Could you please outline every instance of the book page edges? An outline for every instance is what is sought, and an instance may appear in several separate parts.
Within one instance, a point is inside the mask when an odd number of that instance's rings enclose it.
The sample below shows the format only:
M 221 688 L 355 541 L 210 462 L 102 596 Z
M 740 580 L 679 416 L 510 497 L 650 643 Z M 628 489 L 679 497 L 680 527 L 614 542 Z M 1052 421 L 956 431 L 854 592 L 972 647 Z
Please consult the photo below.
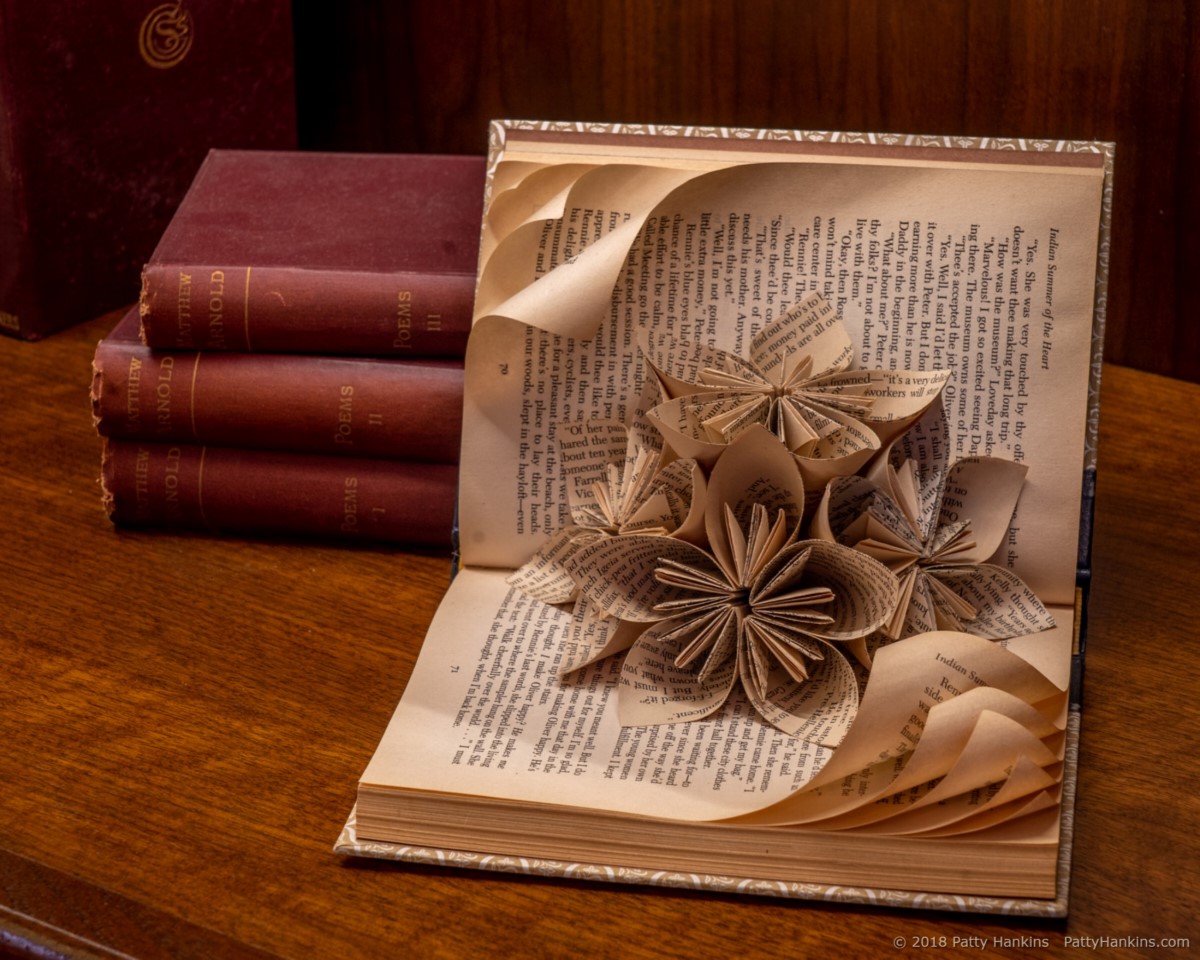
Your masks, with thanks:
M 572 857 L 548 858 L 520 854 L 459 850 L 446 847 L 444 843 L 430 844 L 368 840 L 359 836 L 357 807 L 353 808 L 333 851 L 341 855 L 523 875 L 645 885 L 681 889 L 817 901 L 984 914 L 1033 916 L 1051 918 L 1067 915 L 1080 723 L 1079 711 L 1072 711 L 1068 724 L 1058 846 L 1052 891 L 1043 897 L 1025 896 L 996 896 L 964 892 L 934 892 L 882 886 L 793 881 L 667 869 L 650 863 L 632 867 L 603 862 L 583 862 Z

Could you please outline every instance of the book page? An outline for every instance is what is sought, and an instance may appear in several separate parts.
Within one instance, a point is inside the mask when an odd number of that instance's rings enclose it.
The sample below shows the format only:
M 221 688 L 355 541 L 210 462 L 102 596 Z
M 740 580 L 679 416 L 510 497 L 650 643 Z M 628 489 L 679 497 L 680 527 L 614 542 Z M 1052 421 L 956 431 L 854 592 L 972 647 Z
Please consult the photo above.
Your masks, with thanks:
M 503 573 L 465 569 L 456 576 L 436 616 L 404 696 L 361 783 L 594 808 L 625 813 L 702 820 L 736 816 L 781 799 L 812 778 L 833 752 L 784 734 L 760 720 L 744 698 L 731 698 L 725 709 L 711 721 L 622 728 L 617 717 L 616 690 L 622 662 L 614 656 L 559 680 L 557 668 L 571 624 L 570 614 L 531 598 L 505 583 Z
M 1014 168 L 1001 164 L 886 165 L 873 161 L 809 162 L 799 159 L 705 171 L 648 172 L 639 182 L 664 188 L 659 201 L 647 209 L 643 189 L 636 208 L 602 221 L 613 228 L 563 257 L 562 230 L 596 216 L 564 193 L 560 228 L 541 224 L 536 246 L 517 227 L 496 243 L 488 267 L 535 259 L 509 288 L 517 292 L 490 300 L 487 315 L 478 316 L 469 348 L 460 511 L 464 564 L 514 569 L 569 520 L 556 439 L 561 422 L 592 416 L 629 421 L 638 406 L 645 367 L 637 344 L 640 330 L 667 328 L 680 342 L 700 342 L 743 355 L 752 336 L 806 293 L 820 290 L 835 306 L 854 346 L 857 369 L 950 371 L 943 396 L 956 456 L 979 454 L 1011 458 L 1029 470 L 1008 536 L 991 561 L 1014 570 L 1050 605 L 1072 602 L 1088 383 L 1101 169 L 1076 164 Z M 597 186 L 590 179 L 581 195 L 594 205 Z
M 870 151 L 820 155 L 771 143 L 732 143 L 692 153 L 660 141 L 557 143 L 519 141 L 494 169 L 475 319 L 468 347 L 460 504 L 461 569 L 431 628 L 408 689 L 361 784 L 365 796 L 399 790 L 506 800 L 635 816 L 933 836 L 987 828 L 1059 805 L 1070 666 L 1103 165 L 1098 156 L 965 157 L 966 151 Z M 930 556 L 961 555 L 976 565 L 974 605 L 1027 588 L 1039 597 L 1038 633 L 997 641 L 937 626 L 880 646 L 870 623 L 845 635 L 856 661 L 813 670 L 842 712 L 788 699 L 789 734 L 776 727 L 781 681 L 752 640 L 803 673 L 809 665 L 783 648 L 768 613 L 813 619 L 801 606 L 826 604 L 853 591 L 800 581 L 813 559 L 785 542 L 821 498 L 826 480 L 803 459 L 856 458 L 847 473 L 863 471 L 926 411 L 927 396 L 946 425 L 947 484 L 923 495 L 912 473 L 895 477 L 910 514 L 937 505 Z M 635 436 L 650 422 L 695 477 L 711 558 L 679 538 L 616 536 L 617 472 L 608 479 L 591 527 L 586 509 L 598 469 L 619 471 L 622 426 Z M 793 403 L 762 429 L 797 481 L 786 518 L 740 516 L 718 475 L 747 436 L 758 394 L 779 397 L 795 381 L 824 419 Z M 655 644 L 679 641 L 672 623 L 634 639 L 620 630 L 671 617 L 674 602 L 694 605 L 685 654 L 711 648 L 713 664 L 695 690 Z M 821 446 L 839 416 L 878 414 L 877 425 Z M 581 624 L 610 652 L 634 645 L 626 658 L 579 656 Z M 566 574 L 582 593 L 582 620 L 572 621 L 569 599 L 552 575 Z M 540 600 L 505 579 L 531 560 Z M 743 683 L 726 683 L 734 635 Z M 700 414 L 687 398 L 707 388 L 716 399 Z M 650 581 L 687 595 L 663 600 Z M 572 538 L 560 565 L 554 545 Z M 734 617 L 707 615 L 724 603 Z M 821 610 L 832 631 L 843 621 Z
M 1006 777 L 1006 769 L 1025 756 L 1040 770 L 1060 759 L 1038 738 L 1053 736 L 1065 723 L 1061 706 L 1065 675 L 1045 677 L 1037 662 L 1009 654 L 1002 645 L 959 634 L 937 633 L 890 645 L 881 652 L 880 680 L 868 684 L 857 722 L 836 752 L 782 733 L 759 718 L 743 696 L 732 697 L 722 712 L 707 720 L 623 728 L 616 714 L 621 659 L 612 657 L 559 679 L 556 675 L 571 617 L 506 585 L 502 572 L 465 569 L 457 575 L 433 622 L 408 686 L 363 777 L 361 786 L 514 800 L 688 821 L 735 820 L 756 823 L 820 823 L 821 818 L 854 815 L 842 826 L 879 820 L 877 800 L 891 806 L 886 815 L 907 813 L 923 795 L 911 790 L 956 768 L 966 815 L 979 815 L 996 796 L 1004 804 L 1045 787 L 1045 777 L 984 798 L 972 792 Z M 1061 627 L 1036 648 L 1039 655 L 1061 663 L 1069 646 L 1071 611 L 1054 608 Z M 1008 724 L 1007 736 L 993 736 L 995 724 Z M 962 772 L 964 755 L 977 769 Z

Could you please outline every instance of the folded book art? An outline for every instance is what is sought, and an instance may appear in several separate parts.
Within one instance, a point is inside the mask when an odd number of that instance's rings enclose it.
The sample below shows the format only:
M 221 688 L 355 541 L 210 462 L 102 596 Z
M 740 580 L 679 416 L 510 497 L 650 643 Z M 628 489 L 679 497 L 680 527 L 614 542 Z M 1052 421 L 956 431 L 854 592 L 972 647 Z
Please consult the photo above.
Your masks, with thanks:
M 502 122 L 493 124 L 474 323 L 468 348 L 459 516 L 460 567 L 430 629 L 404 695 L 359 785 L 358 802 L 335 849 L 347 855 L 784 896 L 1055 916 L 1066 912 L 1082 648 L 1112 148 L 1102 144 Z

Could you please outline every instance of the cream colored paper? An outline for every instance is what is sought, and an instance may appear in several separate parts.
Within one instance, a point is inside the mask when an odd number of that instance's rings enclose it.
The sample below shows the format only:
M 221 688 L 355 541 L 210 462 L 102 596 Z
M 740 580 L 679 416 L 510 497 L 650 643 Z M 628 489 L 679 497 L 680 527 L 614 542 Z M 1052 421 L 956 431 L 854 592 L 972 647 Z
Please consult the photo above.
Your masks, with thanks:
M 559 682 L 556 675 L 572 615 L 529 597 L 505 583 L 501 572 L 464 570 L 458 574 L 438 612 L 412 678 L 361 783 L 567 806 L 682 820 L 745 818 L 753 823 L 819 823 L 948 772 L 961 752 L 963 730 L 949 722 L 917 758 L 920 722 L 937 729 L 939 711 L 961 718 L 999 712 L 1039 741 L 1065 724 L 1061 689 L 1028 663 L 997 644 L 960 634 L 934 634 L 882 648 L 855 724 L 836 751 L 786 734 L 763 722 L 744 698 L 733 696 L 712 720 L 647 727 L 621 727 L 616 708 L 621 659 L 611 657 Z M 896 763 L 918 761 L 898 777 Z M 1032 760 L 1054 763 L 1042 752 Z M 1054 611 L 1069 622 L 1070 611 Z M 488 618 L 481 632 L 481 610 Z
M 883 566 L 860 552 L 822 540 L 797 540 L 806 494 L 791 453 L 764 427 L 755 424 L 731 443 L 712 471 L 706 494 L 705 525 L 707 549 L 654 536 L 613 536 L 579 548 L 565 563 L 584 598 L 616 619 L 657 624 L 635 640 L 623 664 L 619 694 L 621 723 L 634 726 L 701 719 L 715 712 L 739 686 L 762 718 L 787 733 L 834 747 L 853 723 L 858 700 L 858 678 L 838 646 L 842 646 L 865 662 L 864 639 L 884 622 L 897 602 L 897 583 Z
M 463 561 L 468 565 L 517 567 L 567 521 L 554 442 L 556 423 L 592 415 L 627 420 L 637 399 L 629 388 L 646 373 L 637 342 L 640 329 L 670 326 L 679 342 L 702 341 L 743 356 L 754 334 L 813 289 L 823 292 L 841 315 L 861 368 L 950 369 L 945 399 L 956 455 L 1002 455 L 1030 468 L 1018 513 L 994 561 L 1005 567 L 1018 563 L 1023 579 L 1048 603 L 1069 603 L 1073 590 L 1073 553 L 1078 531 L 1078 437 L 1082 444 L 1089 365 L 1097 206 L 1102 180 L 1099 168 L 915 164 L 911 167 L 798 159 L 696 173 L 673 156 L 680 169 L 649 168 L 640 182 L 636 204 L 606 203 L 626 219 L 560 264 L 561 238 L 572 222 L 598 218 L 596 207 L 565 207 L 536 253 L 513 233 L 510 237 L 532 263 L 504 302 L 487 301 L 470 343 L 461 509 Z M 541 143 L 531 155 L 544 162 L 548 150 Z M 494 269 L 506 241 L 501 241 L 487 269 Z M 625 163 L 612 181 L 630 176 Z M 521 158 L 519 142 L 506 155 Z
M 944 369 L 926 372 L 849 369 L 855 350 L 832 305 L 817 291 L 801 299 L 754 335 L 748 360 L 702 344 L 681 344 L 669 328 L 650 327 L 641 332 L 642 351 L 670 399 L 647 412 L 673 450 L 711 466 L 730 442 L 753 423 L 767 427 L 797 459 L 805 483 L 815 496 L 829 479 L 859 471 L 936 401 L 950 373 Z
M 896 832 L 951 831 L 973 822 L 990 826 L 1053 803 L 1059 771 L 1063 695 L 1069 664 L 1080 482 L 1101 170 L 1097 167 L 812 156 L 720 149 L 704 155 L 647 145 L 612 165 L 612 153 L 522 142 L 514 135 L 496 172 L 498 222 L 486 235 L 480 306 L 468 351 L 460 522 L 463 569 L 447 597 L 398 711 L 363 783 L 683 819 L 743 818 L 754 823 L 858 824 L 863 830 L 888 831 L 874 805 L 915 791 L 913 803 L 896 803 Z M 812 291 L 823 293 L 843 322 L 857 370 L 949 370 L 944 397 L 954 458 L 999 454 L 1029 469 L 1018 509 L 991 561 L 1018 570 L 1051 608 L 1057 628 L 1000 644 L 950 632 L 884 646 L 856 719 L 836 751 L 788 735 L 757 719 L 748 701 L 732 695 L 713 720 L 622 729 L 615 714 L 618 657 L 557 679 L 577 647 L 579 623 L 653 608 L 646 595 L 615 590 L 598 597 L 582 621 L 512 590 L 502 580 L 571 521 L 565 471 L 558 447 L 560 425 L 597 417 L 627 423 L 646 410 L 646 331 L 748 357 L 754 337 Z M 648 570 L 676 549 L 642 536 Z M 954 728 L 955 736 L 919 748 L 922 729 Z M 1006 694 L 1000 705 L 969 693 L 981 683 Z
M 544 605 L 505 583 L 502 572 L 464 570 L 457 575 L 436 617 L 406 692 L 361 782 L 410 789 L 589 807 L 634 814 L 702 820 L 736 815 L 786 795 L 813 776 L 832 751 L 788 736 L 759 720 L 746 700 L 733 697 L 713 721 L 641 728 L 621 727 L 615 707 L 620 658 L 609 658 L 560 682 L 556 673 L 573 617 L 558 607 Z
M 508 579 L 511 584 L 550 604 L 575 601 L 578 591 L 566 567 L 575 551 L 601 538 L 634 532 L 686 538 L 695 537 L 702 525 L 705 479 L 693 460 L 675 460 L 663 466 L 661 442 L 644 424 L 629 430 L 620 422 L 596 418 L 561 425 L 558 434 L 560 458 L 572 523 L 558 532 Z
M 938 408 L 926 416 L 912 436 L 901 438 L 888 459 L 881 459 L 865 477 L 837 477 L 827 485 L 812 522 L 814 536 L 853 547 L 883 564 L 900 579 L 900 600 L 882 630 L 892 639 L 940 629 L 963 631 L 991 639 L 1005 639 L 1050 629 L 1055 623 L 1042 603 L 1014 571 L 984 562 L 1003 546 L 1027 476 L 1025 465 L 994 457 L 965 457 L 950 464 L 949 432 Z

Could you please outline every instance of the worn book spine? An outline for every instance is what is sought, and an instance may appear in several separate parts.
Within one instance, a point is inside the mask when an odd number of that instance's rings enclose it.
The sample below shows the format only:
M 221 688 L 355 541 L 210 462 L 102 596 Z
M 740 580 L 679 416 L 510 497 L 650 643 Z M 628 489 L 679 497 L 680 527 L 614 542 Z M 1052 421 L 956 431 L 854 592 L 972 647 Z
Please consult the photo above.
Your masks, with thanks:
M 101 481 L 105 508 L 115 525 L 208 531 L 215 534 L 300 536 L 450 547 L 458 468 L 454 465 L 320 456 L 192 445 L 106 440 L 103 449 Z
M 290 355 L 152 351 L 135 340 L 107 338 L 98 343 L 93 361 L 92 405 L 97 432 L 109 438 L 212 445 L 345 456 L 457 463 L 460 449 L 463 387 L 463 362 L 452 360 L 384 360 Z
M 140 303 L 143 339 L 151 348 L 166 349 L 417 357 L 463 357 L 473 309 L 475 277 L 473 273 L 433 272 L 378 272 L 237 264 L 149 263 L 143 271 Z

